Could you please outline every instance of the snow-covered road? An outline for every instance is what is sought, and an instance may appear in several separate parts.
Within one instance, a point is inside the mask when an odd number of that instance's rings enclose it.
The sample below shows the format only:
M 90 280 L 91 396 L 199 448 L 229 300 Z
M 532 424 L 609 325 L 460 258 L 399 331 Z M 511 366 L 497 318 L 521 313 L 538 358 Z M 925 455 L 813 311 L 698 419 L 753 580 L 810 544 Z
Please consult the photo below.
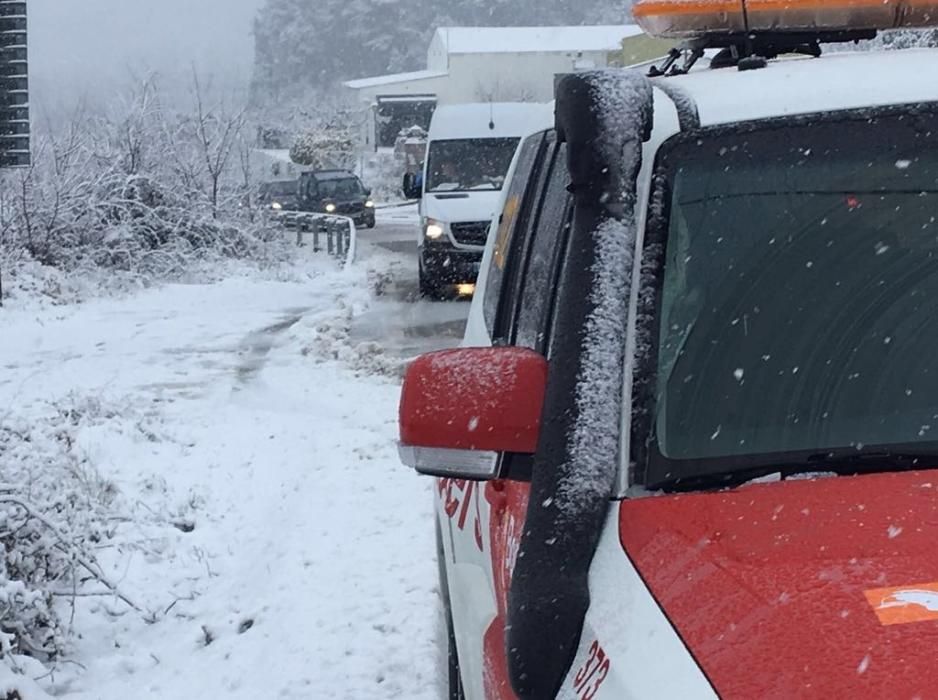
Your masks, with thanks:
M 140 615 L 111 596 L 78 599 L 71 658 L 41 683 L 51 694 L 77 700 L 260 698 L 437 698 L 437 598 L 431 512 L 431 485 L 400 466 L 395 449 L 399 361 L 382 353 L 379 339 L 361 343 L 349 330 L 374 305 L 365 264 L 343 273 L 328 261 L 310 260 L 286 281 L 243 277 L 212 285 L 173 285 L 120 300 L 95 301 L 77 308 L 5 311 L 0 352 L 0 401 L 9 419 L 41 422 L 66 408 L 73 417 L 75 448 L 117 492 L 118 523 L 98 554 L 106 571 L 147 615 Z

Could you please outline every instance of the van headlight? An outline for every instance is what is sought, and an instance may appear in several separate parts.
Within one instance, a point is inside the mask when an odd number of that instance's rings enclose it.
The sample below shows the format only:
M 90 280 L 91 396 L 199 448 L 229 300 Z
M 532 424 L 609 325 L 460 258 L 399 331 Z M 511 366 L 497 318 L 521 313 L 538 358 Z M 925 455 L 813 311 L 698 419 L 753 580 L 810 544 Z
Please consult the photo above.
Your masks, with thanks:
M 424 223 L 424 235 L 426 239 L 433 241 L 439 240 L 441 238 L 445 235 L 445 228 L 443 222 L 428 218 Z

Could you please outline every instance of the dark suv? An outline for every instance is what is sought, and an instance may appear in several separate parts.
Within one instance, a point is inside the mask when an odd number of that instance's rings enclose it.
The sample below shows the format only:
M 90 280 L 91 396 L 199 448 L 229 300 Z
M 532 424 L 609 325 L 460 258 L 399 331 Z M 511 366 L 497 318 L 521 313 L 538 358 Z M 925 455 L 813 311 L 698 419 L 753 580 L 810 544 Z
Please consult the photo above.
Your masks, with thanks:
M 352 218 L 357 226 L 371 228 L 375 227 L 375 216 L 374 203 L 370 198 L 371 190 L 365 187 L 357 176 L 345 170 L 321 170 L 301 173 L 299 184 L 299 208 L 303 211 L 332 214 Z

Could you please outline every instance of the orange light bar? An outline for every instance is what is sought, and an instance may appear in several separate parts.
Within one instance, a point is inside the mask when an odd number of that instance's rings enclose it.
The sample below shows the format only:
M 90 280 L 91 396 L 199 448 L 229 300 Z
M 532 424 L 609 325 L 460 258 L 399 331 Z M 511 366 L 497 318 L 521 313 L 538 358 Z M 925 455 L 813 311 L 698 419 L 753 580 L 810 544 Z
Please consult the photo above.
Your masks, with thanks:
M 929 27 L 938 26 L 938 0 L 635 0 L 632 10 L 635 20 L 648 35 L 665 38 L 693 38 L 715 33 L 839 31 Z

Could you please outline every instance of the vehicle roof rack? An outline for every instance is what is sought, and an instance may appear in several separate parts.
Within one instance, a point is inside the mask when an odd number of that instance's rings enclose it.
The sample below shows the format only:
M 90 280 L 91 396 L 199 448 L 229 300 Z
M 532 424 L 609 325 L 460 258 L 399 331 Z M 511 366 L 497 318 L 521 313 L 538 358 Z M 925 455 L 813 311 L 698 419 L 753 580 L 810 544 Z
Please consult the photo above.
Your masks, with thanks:
M 740 71 L 763 68 L 769 60 L 785 54 L 797 54 L 819 57 L 822 53 L 822 44 L 856 42 L 876 38 L 877 30 L 863 29 L 814 32 L 792 31 L 711 34 L 691 39 L 672 49 L 661 66 L 651 66 L 649 77 L 673 76 L 687 74 L 707 50 L 720 50 L 711 61 L 711 68 L 737 67 Z

